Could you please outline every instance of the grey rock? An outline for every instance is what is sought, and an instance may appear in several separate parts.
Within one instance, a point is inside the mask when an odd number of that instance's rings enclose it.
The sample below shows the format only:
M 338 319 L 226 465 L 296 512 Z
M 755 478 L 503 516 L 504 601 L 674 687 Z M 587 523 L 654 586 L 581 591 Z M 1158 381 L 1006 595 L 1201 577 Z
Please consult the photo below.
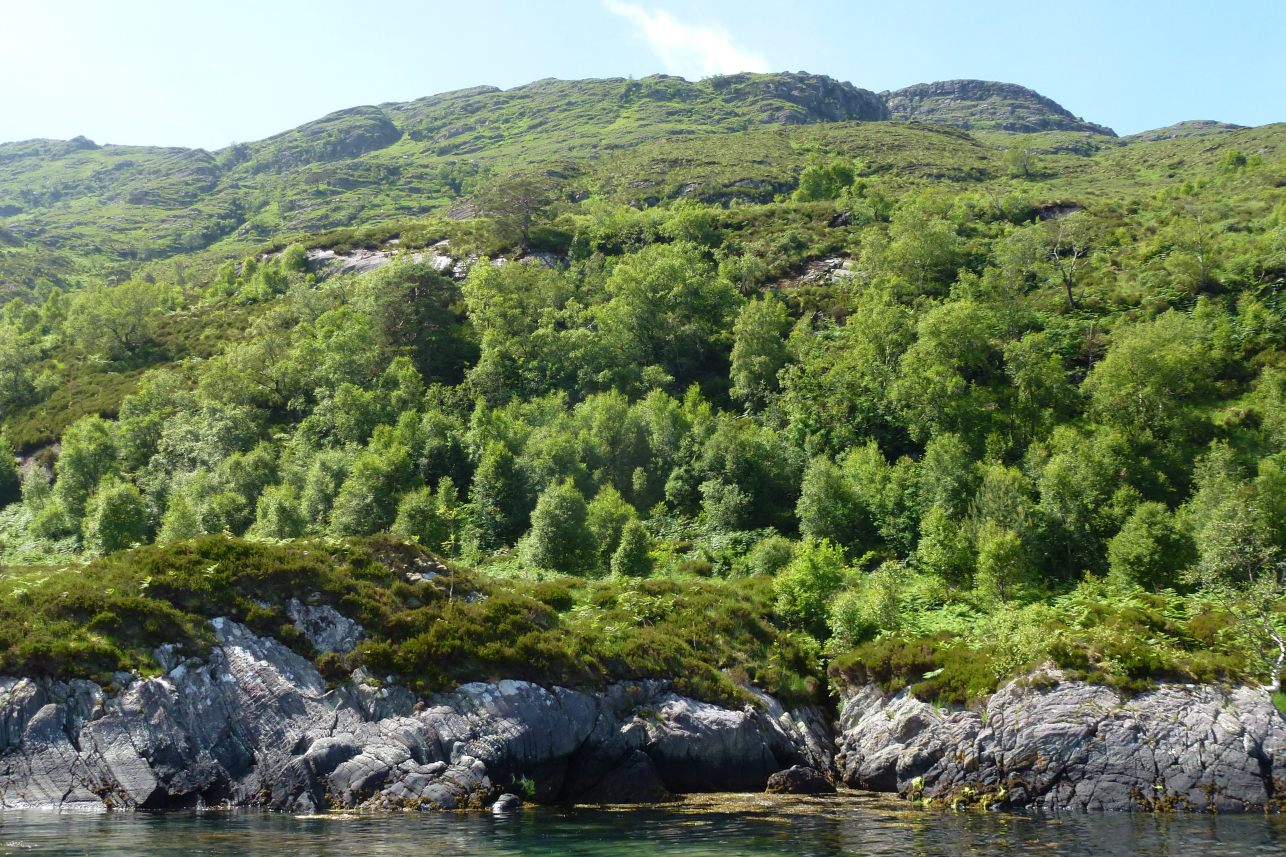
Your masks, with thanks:
M 814 768 L 796 765 L 786 770 L 777 772 L 769 778 L 766 791 L 771 794 L 836 794 L 836 788 L 822 773 Z
M 1055 130 L 1085 132 L 1105 137 L 1117 137 L 1112 129 L 1081 119 L 1054 101 L 1030 89 L 1014 84 L 980 80 L 949 80 L 911 86 L 900 90 L 880 93 L 886 101 L 893 120 L 913 120 L 946 124 L 966 129 L 991 129 L 1022 133 L 1032 133 Z
M 523 805 L 523 800 L 516 795 L 510 793 L 506 793 L 499 796 L 491 808 L 493 813 L 500 814 L 521 809 Z
M 286 604 L 286 613 L 294 625 L 318 652 L 332 652 L 343 654 L 351 652 L 364 637 L 364 630 L 361 625 L 345 617 L 329 605 L 304 605 L 298 599 L 292 598 Z
M 1246 130 L 1246 126 L 1207 120 L 1189 120 L 1165 127 L 1139 133 L 1122 138 L 1126 142 L 1147 141 L 1151 142 L 1174 139 L 1212 136 L 1240 130 Z
M 664 682 L 621 683 L 592 694 L 516 681 L 468 684 L 425 701 L 391 681 L 375 682 L 358 669 L 341 688 L 328 689 L 312 663 L 270 638 L 261 638 L 237 623 L 218 618 L 210 623 L 218 643 L 205 661 L 186 658 L 172 646 L 158 649 L 158 662 L 169 670 L 157 678 L 121 677 L 128 685 L 112 699 L 93 683 L 0 679 L 0 808 L 161 808 L 203 805 L 258 806 L 305 814 L 336 808 L 480 809 L 493 805 L 504 784 L 531 781 L 534 801 L 635 802 L 661 800 L 673 791 L 762 789 L 772 773 L 796 763 L 829 764 L 829 737 L 820 711 L 786 711 L 769 696 L 758 693 L 758 704 L 735 712 L 672 694 Z M 291 615 L 318 648 L 347 645 L 355 632 L 326 613 L 294 603 Z
M 992 697 L 983 713 L 935 708 L 903 692 L 890 697 L 871 685 L 849 690 L 841 712 L 838 765 L 843 781 L 851 787 L 916 795 L 948 801 L 984 797 L 989 803 L 1057 809 L 1151 810 L 1165 808 L 1229 811 L 1280 809 L 1286 777 L 1286 720 L 1260 688 L 1167 685 L 1129 700 L 1111 688 L 1064 680 L 1060 672 L 1047 669 L 1009 683 Z

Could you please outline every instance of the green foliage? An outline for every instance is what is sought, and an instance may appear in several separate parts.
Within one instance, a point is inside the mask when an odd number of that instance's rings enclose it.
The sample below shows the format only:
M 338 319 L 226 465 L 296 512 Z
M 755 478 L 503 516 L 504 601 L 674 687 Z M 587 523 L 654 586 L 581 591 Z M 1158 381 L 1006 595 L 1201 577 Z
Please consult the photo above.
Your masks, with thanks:
M 57 477 L 54 496 L 74 519 L 78 519 L 83 516 L 86 502 L 102 480 L 116 473 L 118 468 L 117 451 L 109 423 L 98 417 L 86 417 L 75 424 L 64 436 L 55 471 Z
M 1105 421 L 1123 429 L 1163 434 L 1174 428 L 1184 415 L 1185 404 L 1205 393 L 1212 378 L 1212 362 L 1199 325 L 1181 313 L 1171 311 L 1150 322 L 1126 326 L 1116 334 L 1105 358 L 1094 367 L 1084 383 L 1093 411 Z
M 775 576 L 779 571 L 788 566 L 794 558 L 797 546 L 795 542 L 779 535 L 772 535 L 757 542 L 747 555 L 745 563 L 748 574 L 753 575 Z
M 619 544 L 611 558 L 610 567 L 612 574 L 630 577 L 649 577 L 653 570 L 653 561 L 649 553 L 650 539 L 645 528 L 636 518 L 630 518 L 623 528 Z
M 788 354 L 783 337 L 791 328 L 792 323 L 783 304 L 769 295 L 760 300 L 754 300 L 744 304 L 738 315 L 733 329 L 734 342 L 730 357 L 731 362 L 732 396 L 749 404 L 759 405 L 778 388 L 778 374 L 787 362 Z
M 369 535 L 384 530 L 394 523 L 398 509 L 397 498 L 413 482 L 414 472 L 409 453 L 405 446 L 394 442 L 381 443 L 377 440 L 372 442 L 370 450 L 355 460 L 334 502 L 330 518 L 330 529 L 336 536 Z
M 480 213 L 494 220 L 498 227 L 516 237 L 520 236 L 524 246 L 530 245 L 532 224 L 546 212 L 553 201 L 550 182 L 547 177 L 533 176 L 511 176 L 495 179 L 481 190 L 478 196 Z
M 788 624 L 804 629 L 820 640 L 827 636 L 826 618 L 828 602 L 844 582 L 846 567 L 843 550 L 826 539 L 818 541 L 809 539 L 802 544 L 798 553 L 788 566 L 777 575 L 774 586 L 777 595 L 776 612 Z
M 624 258 L 604 284 L 609 298 L 596 313 L 606 348 L 620 355 L 615 372 L 624 384 L 634 383 L 652 386 L 650 378 L 689 381 L 714 355 L 716 347 L 726 341 L 729 324 L 740 300 L 732 284 L 720 278 L 693 244 L 653 245 Z
M 798 202 L 809 202 L 835 198 L 854 183 L 854 170 L 852 165 L 842 159 L 836 159 L 826 166 L 815 164 L 805 169 L 800 176 L 798 189 L 794 192 L 793 199 Z
M 625 501 L 613 486 L 607 485 L 600 489 L 588 506 L 586 522 L 595 551 L 594 566 L 600 572 L 609 570 L 613 567 L 614 557 L 622 543 L 624 531 L 638 518 L 636 510 Z M 647 549 L 644 541 L 644 554 Z M 637 559 L 631 555 L 631 561 Z
M 117 286 L 91 289 L 78 295 L 71 308 L 66 323 L 69 331 L 85 350 L 112 358 L 119 358 L 132 354 L 151 341 L 155 334 L 155 318 L 167 301 L 165 290 L 156 284 L 132 280 Z
M 86 504 L 86 517 L 82 528 L 87 549 L 97 554 L 106 554 L 136 546 L 145 542 L 148 534 L 148 510 L 145 502 L 136 487 L 128 483 L 122 483 L 110 477 L 101 482 Z
M 866 511 L 861 504 L 857 493 L 846 473 L 825 457 L 819 457 L 810 461 L 802 482 L 800 497 L 796 510 L 801 534 L 812 539 L 828 539 L 847 549 L 857 548 L 869 534 Z
M 1183 573 L 1196 561 L 1196 551 L 1191 535 L 1184 526 L 1162 503 L 1142 503 L 1137 507 L 1118 533 L 1108 544 L 1108 558 L 1113 578 L 1126 585 L 1134 585 L 1157 589 L 1179 587 L 1183 580 Z
M 344 665 L 406 682 L 422 694 L 500 675 L 566 686 L 592 687 L 620 679 L 667 678 L 682 692 L 717 703 L 742 703 L 745 695 L 721 670 L 753 682 L 789 701 L 815 700 L 820 677 L 807 651 L 771 623 L 771 589 L 748 582 L 725 584 L 637 580 L 591 583 L 578 579 L 535 585 L 497 580 L 459 568 L 434 580 L 408 584 L 405 577 L 423 551 L 386 537 L 344 544 L 313 542 L 271 545 L 207 536 L 188 543 L 116 553 L 85 568 L 8 570 L 0 577 L 0 668 L 6 675 L 88 677 L 109 685 L 112 671 L 134 669 L 155 673 L 152 651 L 163 642 L 178 644 L 186 654 L 201 657 L 215 644 L 206 620 L 221 615 L 247 624 L 258 633 L 274 635 L 308 656 L 315 656 L 284 613 L 289 598 L 318 599 L 360 622 L 372 635 Z
M 1015 141 L 1005 153 L 1002 160 L 1006 169 L 1010 176 L 1021 178 L 1028 178 L 1039 172 L 1039 162 L 1028 141 L 1019 139 Z
M 0 533 L 7 561 L 64 563 L 153 538 L 174 553 L 221 533 L 269 542 L 395 533 L 504 577 L 586 576 L 533 603 L 502 599 L 451 629 L 420 627 L 414 652 L 383 632 L 370 662 L 446 681 L 442 665 L 507 652 L 487 668 L 516 671 L 527 634 L 534 674 L 595 674 L 607 662 L 686 670 L 709 623 L 666 599 L 699 599 L 721 630 L 698 683 L 725 687 L 711 670 L 744 668 L 762 682 L 764 637 L 737 625 L 743 595 L 790 624 L 800 657 L 870 658 L 873 669 L 941 698 L 967 698 L 1042 660 L 1130 689 L 1164 676 L 1273 676 L 1283 634 L 1286 412 L 1282 133 L 1276 128 L 1230 131 L 1218 139 L 1112 140 L 1085 122 L 1021 136 L 993 129 L 966 104 L 930 106 L 974 123 L 970 134 L 925 124 L 846 122 L 758 128 L 764 110 L 788 110 L 762 76 L 740 75 L 693 83 L 671 79 L 561 83 L 346 112 L 270 140 L 209 155 L 33 141 L 0 152 L 0 204 L 21 208 L 0 236 L 0 276 L 14 295 L 0 317 L 0 415 L 26 475 L 16 503 L 17 462 L 0 462 Z M 335 274 L 308 255 L 362 251 L 389 262 L 365 274 Z M 1051 116 L 1026 103 L 1009 123 L 1027 130 Z M 546 638 L 576 626 L 588 649 Z
M 591 566 L 594 543 L 593 534 L 588 522 L 588 509 L 583 497 L 569 479 L 552 485 L 540 495 L 531 516 L 531 527 L 523 546 L 524 561 L 532 567 L 546 569 L 568 574 L 580 573 Z
M 486 549 L 513 543 L 524 527 L 526 506 L 519 483 L 512 453 L 500 441 L 492 441 L 484 451 L 475 473 L 470 495 L 473 523 L 477 529 L 480 547 Z
M 300 504 L 294 487 L 288 484 L 266 486 L 256 505 L 256 520 L 252 528 L 253 535 L 260 538 L 284 540 L 299 538 L 307 534 L 308 522 L 300 508 Z M 168 541 L 178 540 L 176 532 Z
M 13 447 L 6 436 L 0 433 L 0 510 L 17 501 L 21 498 L 21 474 L 15 458 Z
M 413 540 L 430 550 L 442 550 L 444 545 L 448 543 L 450 536 L 448 521 L 443 519 L 438 498 L 434 496 L 430 488 L 427 486 L 404 494 L 398 506 L 397 516 L 391 529 L 391 533 Z

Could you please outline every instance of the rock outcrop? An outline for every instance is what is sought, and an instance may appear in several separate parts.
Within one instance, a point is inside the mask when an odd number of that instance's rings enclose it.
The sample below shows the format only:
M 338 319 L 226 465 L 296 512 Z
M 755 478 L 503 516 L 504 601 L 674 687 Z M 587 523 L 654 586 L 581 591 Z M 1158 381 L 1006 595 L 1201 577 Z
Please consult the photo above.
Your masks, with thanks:
M 523 790 L 534 801 L 622 802 L 659 800 L 676 791 L 763 789 L 771 775 L 795 765 L 829 768 L 833 741 L 820 710 L 788 710 L 762 693 L 758 704 L 735 711 L 687 699 L 660 682 L 619 683 L 593 694 L 514 681 L 466 685 L 425 702 L 403 687 L 377 682 L 358 670 L 345 686 L 328 687 L 312 664 L 279 643 L 226 619 L 211 622 L 219 644 L 205 661 L 185 660 L 170 646 L 156 653 L 168 674 L 148 679 L 120 675 L 127 687 L 112 698 L 92 682 L 0 679 L 0 807 L 92 809 L 256 805 L 298 813 L 352 807 L 439 809 L 489 806 L 502 793 Z M 316 611 L 299 604 L 292 615 L 316 647 L 342 651 L 362 633 L 359 627 L 325 628 Z
M 885 99 L 894 120 L 933 122 L 950 125 L 967 130 L 996 130 L 1024 133 L 1059 130 L 1088 132 L 1109 137 L 1117 137 L 1112 129 L 1079 118 L 1056 102 L 1028 88 L 1013 84 L 979 80 L 951 80 L 913 85 L 897 91 L 879 93 Z
M 905 693 L 889 696 L 872 684 L 849 690 L 842 709 L 837 764 L 843 781 L 851 787 L 954 802 L 1054 809 L 1148 810 L 1165 809 L 1236 811 L 1281 809 L 1286 790 L 1286 721 L 1263 689 L 1244 687 L 1226 690 L 1206 685 L 1167 685 L 1128 700 L 1111 688 L 1064 680 L 1060 673 L 1049 669 L 1011 682 L 994 695 L 983 712 L 938 709 Z
M 1211 120 L 1190 120 L 1177 123 L 1173 125 L 1138 133 L 1122 138 L 1124 142 L 1146 141 L 1151 142 L 1175 139 L 1213 136 L 1240 130 L 1246 130 L 1247 126 L 1219 122 Z
M 686 698 L 661 681 L 621 682 L 592 693 L 515 681 L 467 684 L 424 701 L 402 686 L 357 671 L 341 686 L 327 686 L 313 664 L 279 643 L 224 618 L 211 622 L 218 644 L 203 661 L 165 645 L 155 655 L 168 673 L 151 679 L 120 672 L 115 697 L 91 682 L 0 678 L 0 808 L 78 809 L 255 806 L 305 813 L 344 808 L 454 809 L 487 807 L 507 792 L 537 802 L 625 803 L 660 801 L 675 793 L 717 791 L 829 792 L 839 780 L 850 787 L 951 803 L 1055 809 L 1261 811 L 1286 805 L 1286 720 L 1261 688 L 1168 685 L 1129 700 L 1108 688 L 1065 679 L 1057 670 L 1040 671 L 1005 685 L 982 710 L 947 710 L 870 685 L 847 688 L 836 735 L 820 708 L 790 709 L 752 687 L 755 703 L 734 710 Z M 318 650 L 343 651 L 361 636 L 360 626 L 336 622 L 299 603 L 291 615 Z
M 798 765 L 774 774 L 769 778 L 766 792 L 772 794 L 836 794 L 836 788 L 824 774 L 813 768 Z

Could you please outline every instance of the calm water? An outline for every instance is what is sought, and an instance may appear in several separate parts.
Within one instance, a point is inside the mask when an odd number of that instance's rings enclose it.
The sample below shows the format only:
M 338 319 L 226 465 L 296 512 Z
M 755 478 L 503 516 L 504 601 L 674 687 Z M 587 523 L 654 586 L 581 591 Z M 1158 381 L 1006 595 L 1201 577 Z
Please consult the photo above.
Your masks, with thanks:
M 245 812 L 79 815 L 20 812 L 0 812 L 0 855 L 94 855 L 98 857 L 197 857 L 204 854 L 255 857 L 346 855 L 429 855 L 433 857 L 520 855 L 630 855 L 702 857 L 709 855 L 1005 855 L 1278 855 L 1286 853 L 1286 820 L 1261 816 L 1198 816 L 1158 817 L 1134 814 L 1048 815 L 920 811 L 880 799 L 848 796 L 830 800 L 742 798 L 690 801 L 679 809 L 588 810 L 529 810 L 510 816 L 409 814 L 305 818 Z

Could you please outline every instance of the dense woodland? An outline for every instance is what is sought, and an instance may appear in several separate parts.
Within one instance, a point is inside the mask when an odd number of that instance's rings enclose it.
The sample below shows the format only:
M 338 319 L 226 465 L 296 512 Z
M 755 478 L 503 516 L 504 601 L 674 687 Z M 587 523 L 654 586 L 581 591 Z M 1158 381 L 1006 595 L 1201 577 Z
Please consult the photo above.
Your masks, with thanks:
M 766 204 L 672 199 L 635 208 L 601 195 L 573 201 L 545 175 L 497 176 L 476 193 L 477 218 L 305 237 L 232 260 L 206 256 L 205 275 L 166 282 L 163 268 L 142 269 L 136 278 L 9 303 L 0 326 L 0 384 L 9 454 L 0 455 L 0 495 L 9 623 L 34 603 L 55 615 L 66 574 L 118 573 L 140 556 L 133 593 L 142 598 L 168 550 L 215 550 L 210 535 L 273 551 L 357 543 L 366 536 L 416 544 L 458 566 L 474 588 L 497 586 L 547 605 L 541 631 L 586 640 L 585 623 L 666 629 L 688 655 L 798 694 L 817 693 L 826 663 L 834 680 L 868 676 L 944 702 L 978 698 L 1024 667 L 1047 661 L 1095 679 L 1137 689 L 1158 678 L 1275 682 L 1286 648 L 1286 293 L 1286 165 L 1228 147 L 1208 169 L 1176 172 L 1144 194 L 1049 200 L 1041 184 L 1052 162 L 1022 142 L 997 154 L 1005 174 L 988 181 L 899 180 L 858 160 L 813 153 L 790 194 Z M 694 627 L 721 597 L 774 627 L 749 650 L 731 626 L 708 639 L 666 624 L 673 612 Z M 361 276 L 310 274 L 307 247 L 397 249 L 390 263 Z M 381 642 L 354 655 L 411 675 L 429 668 Z M 429 245 L 469 268 L 458 280 L 428 262 Z M 835 273 L 801 280 L 811 261 L 845 258 Z M 636 674 L 675 668 L 622 656 Z

